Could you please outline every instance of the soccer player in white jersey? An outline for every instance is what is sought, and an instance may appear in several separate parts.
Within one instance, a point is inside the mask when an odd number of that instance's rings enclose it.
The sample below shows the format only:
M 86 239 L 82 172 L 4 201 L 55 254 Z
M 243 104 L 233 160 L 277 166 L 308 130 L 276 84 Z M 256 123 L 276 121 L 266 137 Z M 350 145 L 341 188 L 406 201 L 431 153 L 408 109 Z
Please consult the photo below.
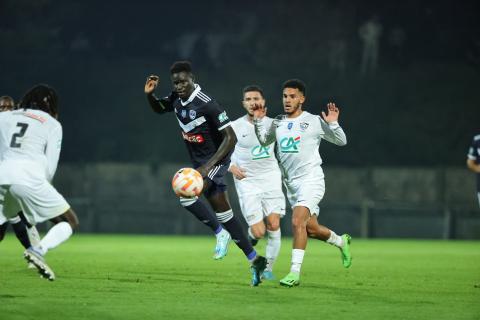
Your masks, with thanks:
M 0 241 L 2 241 L 5 235 L 8 225 L 11 224 L 17 238 L 24 248 L 29 248 L 32 244 L 36 244 L 40 241 L 38 232 L 35 226 L 27 227 L 21 219 L 19 215 L 20 209 L 14 202 L 12 206 L 7 206 L 10 210 L 10 212 L 5 212 L 3 206 L 0 206 Z M 15 106 L 15 103 L 13 98 L 9 96 L 0 96 L 0 112 L 13 110 Z M 4 199 L 5 195 L 0 188 L 0 199 Z M 0 148 L 0 160 L 1 162 L 3 153 Z
M 281 173 L 274 152 L 275 141 L 267 146 L 261 146 L 255 134 L 253 122 L 253 109 L 255 105 L 261 106 L 262 110 L 266 111 L 264 98 L 262 89 L 254 84 L 243 88 L 243 99 L 242 103 L 247 114 L 231 123 L 238 140 L 232 155 L 229 170 L 233 175 L 242 213 L 249 226 L 248 232 L 254 246 L 267 233 L 267 243 L 266 250 L 267 266 L 262 276 L 263 279 L 270 280 L 274 279 L 272 269 L 280 251 L 281 241 L 280 218 L 285 215 L 285 198 L 282 191 Z M 274 120 L 262 114 L 262 118 L 266 124 L 270 124 Z M 265 226 L 264 217 L 266 221 Z
M 348 234 L 339 236 L 333 231 L 318 223 L 319 203 L 322 199 L 325 191 L 324 174 L 321 167 L 322 161 L 318 151 L 321 140 L 323 139 L 340 146 L 346 145 L 347 140 L 343 130 L 338 123 L 339 110 L 334 103 L 329 103 L 327 113 L 323 112 L 321 117 L 302 110 L 305 99 L 305 85 L 301 80 L 294 79 L 285 81 L 283 87 L 283 105 L 285 114 L 276 118 L 269 127 L 261 118 L 263 112 L 261 107 L 256 107 L 254 111 L 254 123 L 257 136 L 261 144 L 265 146 L 275 141 L 277 142 L 277 157 L 281 167 L 289 201 L 293 211 L 292 216 L 293 241 L 292 260 L 290 273 L 279 281 L 281 285 L 292 287 L 300 284 L 300 272 L 305 252 L 308 237 L 324 241 L 340 248 L 343 264 L 347 269 L 351 264 L 350 244 L 351 238 Z
M 54 271 L 46 263 L 44 257 L 48 250 L 54 248 L 68 239 L 78 225 L 78 218 L 66 201 L 51 184 L 57 166 L 61 148 L 62 134 L 62 126 L 57 120 L 58 112 L 56 91 L 49 86 L 41 84 L 35 86 L 26 93 L 20 104 L 19 109 L 0 113 L 0 150 L 4 150 L 0 164 L 0 187 L 7 196 L 0 200 L 0 206 L 6 206 L 6 212 L 13 201 L 4 201 L 9 197 L 19 204 L 28 223 L 32 225 L 49 220 L 54 224 L 38 245 L 34 245 L 25 250 L 24 255 L 25 259 L 36 266 L 41 276 L 49 280 L 55 280 Z

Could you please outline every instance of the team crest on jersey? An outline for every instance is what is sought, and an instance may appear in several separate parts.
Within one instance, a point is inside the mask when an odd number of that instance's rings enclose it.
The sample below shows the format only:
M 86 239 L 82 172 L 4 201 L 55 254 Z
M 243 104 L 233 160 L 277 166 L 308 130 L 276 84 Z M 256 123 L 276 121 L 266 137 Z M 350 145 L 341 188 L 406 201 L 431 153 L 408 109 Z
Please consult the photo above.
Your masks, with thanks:
M 218 119 L 220 123 L 222 123 L 230 119 L 228 117 L 225 110 L 224 112 L 223 112 L 218 115 Z
M 184 109 L 182 110 L 181 111 L 181 116 L 182 118 L 186 118 L 186 110 Z
M 269 148 L 268 146 L 264 147 L 260 145 L 257 145 L 251 149 L 251 152 L 252 160 L 257 160 L 267 158 L 271 157 L 270 156 Z
M 304 131 L 308 128 L 309 124 L 310 123 L 305 122 L 301 122 L 303 123 L 300 123 L 300 127 L 301 131 Z
M 189 117 L 192 121 L 193 120 L 196 118 L 196 111 L 194 110 L 190 110 L 189 113 Z
M 299 145 L 301 137 L 299 136 L 294 138 L 292 137 L 285 137 L 280 140 L 280 151 L 283 153 L 298 153 L 299 151 Z
M 290 131 L 291 130 L 293 126 L 293 122 L 289 122 L 287 127 Z

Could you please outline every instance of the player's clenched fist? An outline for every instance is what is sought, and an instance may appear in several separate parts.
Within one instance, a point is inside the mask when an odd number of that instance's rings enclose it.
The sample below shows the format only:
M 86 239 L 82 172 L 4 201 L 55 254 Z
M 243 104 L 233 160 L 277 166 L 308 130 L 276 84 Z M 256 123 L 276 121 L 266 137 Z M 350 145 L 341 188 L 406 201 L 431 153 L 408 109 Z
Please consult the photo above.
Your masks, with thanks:
M 252 108 L 254 119 L 259 119 L 263 118 L 266 114 L 266 108 L 260 104 L 255 104 Z
M 158 84 L 159 80 L 159 77 L 155 75 L 151 75 L 147 77 L 147 81 L 146 81 L 144 90 L 146 94 L 149 94 L 153 92 Z

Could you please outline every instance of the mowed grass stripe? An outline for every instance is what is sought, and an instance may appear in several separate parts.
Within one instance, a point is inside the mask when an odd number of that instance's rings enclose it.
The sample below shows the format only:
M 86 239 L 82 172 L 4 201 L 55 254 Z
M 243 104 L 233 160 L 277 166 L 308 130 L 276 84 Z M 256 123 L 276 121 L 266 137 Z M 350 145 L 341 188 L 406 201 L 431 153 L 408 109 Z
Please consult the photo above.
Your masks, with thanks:
M 353 240 L 352 249 L 354 259 L 351 269 L 343 269 L 338 249 L 318 241 L 309 241 L 302 271 L 301 286 L 293 288 L 280 287 L 277 281 L 263 283 L 257 288 L 249 287 L 250 277 L 247 262 L 240 250 L 232 243 L 228 256 L 223 260 L 215 262 L 212 258 L 215 241 L 214 237 L 181 237 L 114 235 L 76 235 L 63 245 L 48 253 L 47 260 L 56 273 L 58 279 L 52 283 L 42 279 L 34 271 L 27 269 L 22 257 L 23 250 L 13 234 L 9 233 L 0 245 L 0 319 L 234 319 L 396 319 L 480 319 L 480 241 Z M 291 239 L 283 239 L 280 257 L 273 271 L 278 279 L 289 272 Z M 266 251 L 263 239 L 256 248 L 262 255 Z

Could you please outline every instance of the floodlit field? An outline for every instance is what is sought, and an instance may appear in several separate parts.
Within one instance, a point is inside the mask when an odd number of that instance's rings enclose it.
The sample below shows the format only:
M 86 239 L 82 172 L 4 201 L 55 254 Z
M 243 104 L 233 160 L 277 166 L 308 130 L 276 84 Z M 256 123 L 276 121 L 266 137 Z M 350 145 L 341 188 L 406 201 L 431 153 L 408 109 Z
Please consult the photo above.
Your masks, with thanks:
M 250 277 L 247 262 L 233 243 L 225 260 L 216 262 L 211 258 L 214 242 L 213 237 L 171 237 L 149 236 L 76 235 L 68 242 L 48 254 L 48 263 L 56 271 L 57 281 L 51 282 L 40 278 L 36 272 L 28 269 L 22 258 L 22 248 L 11 232 L 0 245 L 0 319 L 207 319 L 337 319 L 480 319 L 480 242 L 455 241 L 373 240 L 353 240 L 352 247 L 354 258 L 352 267 L 347 270 L 342 267 L 338 250 L 324 243 L 310 240 L 303 268 L 302 284 L 298 287 L 286 288 L 279 286 L 277 281 L 264 283 L 254 288 L 249 286 Z M 291 239 L 284 239 L 281 255 L 274 271 L 277 277 L 284 276 L 289 270 Z M 257 247 L 263 255 L 266 246 L 263 240 Z

